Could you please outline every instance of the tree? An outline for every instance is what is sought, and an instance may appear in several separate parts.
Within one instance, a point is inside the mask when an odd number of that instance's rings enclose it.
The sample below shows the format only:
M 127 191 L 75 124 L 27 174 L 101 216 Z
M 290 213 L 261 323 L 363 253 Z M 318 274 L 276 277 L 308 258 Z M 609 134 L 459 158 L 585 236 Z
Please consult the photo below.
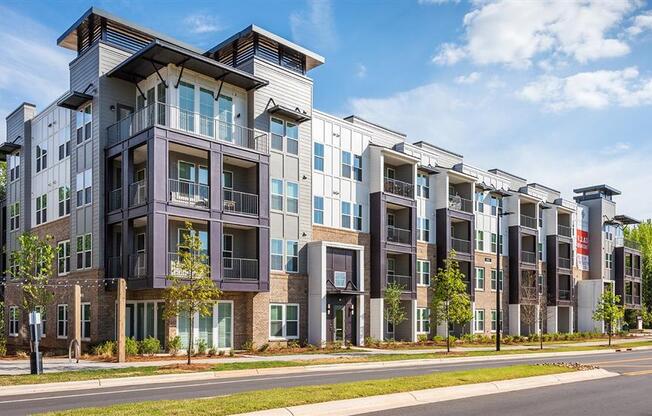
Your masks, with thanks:
M 533 287 L 530 278 L 529 283 L 521 285 L 521 299 L 527 302 L 521 304 L 521 319 L 523 324 L 527 325 L 529 335 L 536 334 L 540 339 L 540 349 L 543 349 L 543 334 L 544 320 L 547 315 L 547 290 L 545 282 L 543 278 L 536 284 L 536 279 Z M 539 327 L 538 334 L 536 331 L 537 322 Z
M 593 315 L 593 319 L 596 321 L 602 321 L 606 323 L 609 342 L 608 341 L 610 347 L 613 333 L 613 329 L 624 316 L 624 308 L 620 305 L 621 301 L 620 296 L 614 294 L 611 288 L 607 288 L 601 296 L 595 309 Z
M 52 237 L 47 235 L 44 240 L 35 235 L 28 233 L 18 236 L 18 244 L 19 248 L 11 253 L 10 258 L 10 263 L 14 266 L 7 271 L 13 280 L 22 284 L 23 298 L 23 309 L 28 313 L 39 309 L 43 312 L 46 307 L 53 299 L 53 293 L 48 287 L 50 278 L 53 272 L 53 268 L 55 256 L 55 249 L 52 245 Z
M 5 198 L 6 196 L 7 173 L 7 168 L 6 161 L 0 161 L 0 200 Z
M 201 239 L 193 229 L 191 223 L 186 222 L 186 228 L 188 232 L 184 234 L 183 243 L 178 249 L 178 260 L 174 272 L 167 278 L 171 284 L 165 289 L 164 298 L 166 303 L 165 310 L 165 316 L 169 319 L 185 313 L 189 318 L 189 339 L 187 351 L 187 364 L 191 365 L 191 358 L 194 347 L 194 317 L 196 313 L 202 316 L 210 316 L 215 302 L 220 298 L 222 293 L 211 278 L 208 262 L 208 257 L 203 251 Z
M 404 287 L 395 282 L 390 282 L 386 287 L 384 296 L 385 314 L 386 320 L 392 324 L 395 332 L 398 325 L 407 319 L 407 313 L 401 302 L 401 295 Z
M 642 287 L 641 292 L 643 304 L 647 305 L 647 311 L 652 312 L 652 302 L 652 223 L 650 219 L 632 228 L 628 227 L 624 229 L 624 233 L 625 237 L 639 243 L 641 247 L 641 251 L 643 259 L 641 274 L 642 280 Z
M 445 322 L 447 327 L 452 324 L 460 325 L 464 325 L 472 320 L 471 302 L 466 283 L 464 274 L 460 271 L 458 262 L 455 258 L 455 252 L 451 251 L 448 256 L 444 261 L 444 267 L 439 269 L 433 281 L 431 305 L 431 311 L 433 311 L 434 324 L 437 326 Z M 447 342 L 447 351 L 450 352 L 450 330 L 447 330 L 446 338 Z

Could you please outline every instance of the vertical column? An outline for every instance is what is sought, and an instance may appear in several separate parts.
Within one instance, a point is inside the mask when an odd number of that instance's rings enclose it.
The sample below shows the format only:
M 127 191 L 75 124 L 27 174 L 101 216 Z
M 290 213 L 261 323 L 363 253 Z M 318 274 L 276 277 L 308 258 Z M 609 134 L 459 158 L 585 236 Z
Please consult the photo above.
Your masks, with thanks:
M 266 227 L 258 227 L 258 243 L 259 285 L 259 290 L 269 290 L 270 284 L 269 278 L 270 274 L 270 229 Z
M 211 278 L 215 281 L 223 281 L 222 270 L 222 230 L 222 223 L 217 221 L 210 221 L 209 226 L 209 259 Z M 212 196 L 210 200 L 213 200 Z
M 73 313 L 72 312 L 73 320 L 73 330 L 72 332 L 73 338 L 76 342 L 77 353 L 77 357 L 79 357 L 81 350 L 81 289 L 79 285 L 74 285 L 73 292 L 73 300 L 72 305 Z
M 210 200 L 209 202 L 211 211 L 222 211 L 222 154 L 216 151 L 212 150 L 209 153 L 209 168 L 210 176 L 209 180 L 210 186 Z
M 152 279 L 151 284 L 155 287 L 163 287 L 155 282 L 158 280 L 165 280 L 168 273 L 168 266 L 169 262 L 168 255 L 168 242 L 169 238 L 168 231 L 168 219 L 166 215 L 162 213 L 151 213 L 147 215 L 147 245 L 148 249 L 147 264 L 149 272 L 147 277 Z M 172 251 L 176 250 L 175 246 Z
M 129 185 L 133 177 L 132 170 L 131 152 L 129 148 L 127 148 L 122 151 L 122 163 L 121 161 L 122 176 L 121 180 L 122 184 L 122 209 L 125 210 L 129 207 Z
M 117 338 L 118 358 L 118 362 L 126 362 L 125 345 L 125 330 L 126 308 L 126 281 L 122 278 L 118 280 L 117 291 Z

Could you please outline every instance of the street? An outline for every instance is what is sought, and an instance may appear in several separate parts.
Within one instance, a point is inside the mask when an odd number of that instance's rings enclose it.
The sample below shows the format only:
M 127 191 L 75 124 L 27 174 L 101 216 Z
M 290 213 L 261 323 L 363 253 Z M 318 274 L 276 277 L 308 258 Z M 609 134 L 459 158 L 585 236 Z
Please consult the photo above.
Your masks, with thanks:
M 382 368 L 362 370 L 342 370 L 305 374 L 242 377 L 180 383 L 164 383 L 127 388 L 121 387 L 0 397 L 0 414 L 4 416 L 31 414 L 41 412 L 82 407 L 98 407 L 121 403 L 157 400 L 201 398 L 247 391 L 306 385 L 327 384 L 426 374 L 437 371 L 442 372 L 543 362 L 577 362 L 597 365 L 608 370 L 618 372 L 626 376 L 597 382 L 580 383 L 536 391 L 526 391 L 467 400 L 451 413 L 451 402 L 412 408 L 395 410 L 377 414 L 388 415 L 399 415 L 410 414 L 421 415 L 432 414 L 433 409 L 446 409 L 447 414 L 461 414 L 487 413 L 491 403 L 495 403 L 497 412 L 505 414 L 505 396 L 514 401 L 514 405 L 509 414 L 523 414 L 523 409 L 519 410 L 519 403 L 532 407 L 533 400 L 537 400 L 537 412 L 546 407 L 546 414 L 559 414 L 558 409 L 563 408 L 567 414 L 573 407 L 584 414 L 584 402 L 581 408 L 572 402 L 576 396 L 568 393 L 578 389 L 595 394 L 595 400 L 587 400 L 585 405 L 601 409 L 599 402 L 609 398 L 609 405 L 617 407 L 617 403 L 629 403 L 627 409 L 632 409 L 632 403 L 646 403 L 645 398 L 652 383 L 647 382 L 652 374 L 652 351 L 619 352 L 618 353 L 569 356 L 557 359 L 549 358 L 535 359 L 525 356 L 516 356 L 510 360 L 426 365 L 420 364 L 398 368 Z M 541 400 L 533 399 L 528 395 L 542 395 Z M 563 406 L 558 403 L 562 398 L 566 402 Z

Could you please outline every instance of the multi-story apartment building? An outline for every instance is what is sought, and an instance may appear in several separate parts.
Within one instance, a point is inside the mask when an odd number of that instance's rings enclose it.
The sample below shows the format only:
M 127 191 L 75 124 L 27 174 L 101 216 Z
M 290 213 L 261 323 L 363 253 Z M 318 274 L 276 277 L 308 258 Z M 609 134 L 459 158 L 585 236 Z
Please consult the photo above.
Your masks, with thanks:
M 325 62 L 324 58 L 253 24 L 205 52 L 92 7 L 57 40 L 58 45 L 78 52 L 70 65 L 70 89 L 41 112 L 26 102 L 7 117 L 7 139 L 0 149 L 7 161 L 7 194 L 2 214 L 3 269 L 11 269 L 10 253 L 17 249 L 17 238 L 23 231 L 52 237 L 58 253 L 52 282 L 56 300 L 45 311 L 45 348 L 67 348 L 73 325 L 80 325 L 85 344 L 116 337 L 116 278 L 127 281 L 126 335 L 140 339 L 152 335 L 164 343 L 175 334 L 187 342 L 190 327 L 187 315 L 165 320 L 163 296 L 168 276 L 181 273 L 178 255 L 189 232 L 197 234 L 209 259 L 211 276 L 224 293 L 211 316 L 195 318 L 194 334 L 216 348 L 239 348 L 246 340 L 259 344 L 297 340 L 318 344 L 339 340 L 360 345 L 366 336 L 410 340 L 442 329 L 431 326 L 429 288 L 434 274 L 453 250 L 466 279 L 473 306 L 473 322 L 455 332 L 491 333 L 496 331 L 496 290 L 503 290 L 503 331 L 514 335 L 537 331 L 540 314 L 547 332 L 599 329 L 590 314 L 606 284 L 613 284 L 628 308 L 640 308 L 640 251 L 622 239 L 622 226 L 636 221 L 615 213 L 614 189 L 606 186 L 579 189 L 574 203 L 564 199 L 558 191 L 498 169 L 485 170 L 466 164 L 463 156 L 425 142 L 409 143 L 406 135 L 354 116 L 343 119 L 315 110 L 309 71 Z M 27 343 L 26 315 L 20 311 L 20 283 L 8 281 L 4 293 L 10 347 L 16 348 Z M 394 327 L 385 317 L 384 293 L 389 283 L 399 283 L 407 319 Z M 82 299 L 78 315 L 72 308 L 72 286 L 81 285 Z M 497 270 L 497 251 L 503 267 Z

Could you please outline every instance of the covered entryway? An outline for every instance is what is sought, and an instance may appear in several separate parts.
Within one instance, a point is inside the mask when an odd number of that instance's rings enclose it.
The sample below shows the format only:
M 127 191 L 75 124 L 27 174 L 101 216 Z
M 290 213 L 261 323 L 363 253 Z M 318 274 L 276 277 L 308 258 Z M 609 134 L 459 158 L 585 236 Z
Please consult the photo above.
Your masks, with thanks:
M 357 333 L 355 313 L 356 305 L 356 299 L 354 295 L 328 295 L 327 304 L 327 342 L 340 342 L 351 345 L 357 345 Z

